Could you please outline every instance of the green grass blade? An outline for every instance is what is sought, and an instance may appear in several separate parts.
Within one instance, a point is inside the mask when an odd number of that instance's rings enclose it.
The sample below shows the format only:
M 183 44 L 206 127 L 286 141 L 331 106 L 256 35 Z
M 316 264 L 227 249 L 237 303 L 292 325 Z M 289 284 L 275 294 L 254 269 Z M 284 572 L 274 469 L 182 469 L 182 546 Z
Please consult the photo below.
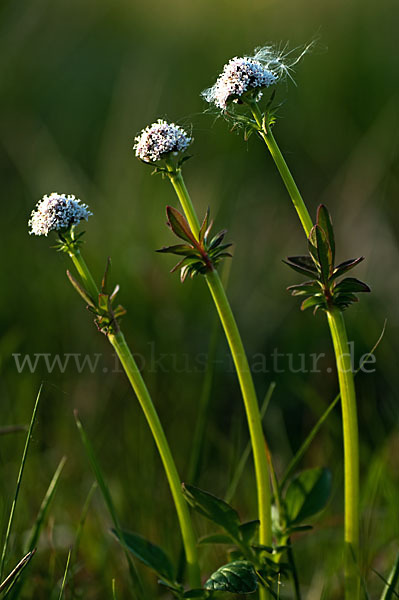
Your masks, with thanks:
M 76 572 L 75 566 L 77 562 L 78 553 L 80 545 L 80 541 L 82 536 L 84 527 L 88 513 L 94 493 L 98 486 L 96 481 L 94 481 L 90 488 L 89 492 L 87 496 L 84 504 L 76 532 L 74 544 L 71 553 L 70 568 L 75 574 Z M 74 582 L 72 577 L 70 583 L 70 589 L 72 598 L 76 597 L 75 596 L 74 589 Z
M 224 499 L 229 504 L 235 493 L 240 480 L 245 468 L 246 464 L 251 453 L 251 444 L 249 440 L 246 446 L 237 465 Z M 265 397 L 261 407 L 260 414 L 262 420 L 266 413 L 269 404 L 276 386 L 275 382 L 271 382 L 268 389 Z
M 117 600 L 116 591 L 116 582 L 115 578 L 113 579 L 112 580 L 112 598 L 113 600 Z
M 282 491 L 288 480 L 295 470 L 297 466 L 303 457 L 320 429 L 338 402 L 340 398 L 340 394 L 337 395 L 317 422 L 289 464 L 282 479 L 280 483 L 280 489 Z
M 33 550 L 37 544 L 47 514 L 51 503 L 54 497 L 62 471 L 67 459 L 64 455 L 61 460 L 53 476 L 42 502 L 30 537 L 27 546 L 26 550 L 29 551 Z
M 114 525 L 115 529 L 122 540 L 122 533 L 120 525 L 110 492 L 103 475 L 102 470 L 98 462 L 93 448 L 89 440 L 78 416 L 78 412 L 75 410 L 74 414 L 77 427 L 89 461 L 105 503 L 107 507 Z M 140 578 L 136 568 L 130 556 L 126 550 L 125 555 L 128 562 L 133 587 L 139 599 L 143 598 L 144 592 Z
M 1 556 L 0 567 L 0 581 L 3 576 L 7 551 L 12 527 L 17 502 L 20 489 L 27 456 L 38 407 L 43 385 L 41 385 L 38 392 L 35 403 L 26 439 L 21 461 L 18 475 L 14 497 L 11 508 L 8 522 Z
M 340 394 L 337 395 L 317 422 L 289 464 L 280 483 L 280 488 L 282 491 L 290 477 L 303 457 L 320 429 L 340 399 Z M 381 334 L 371 350 L 364 356 L 358 368 L 354 374 L 356 376 L 370 357 L 375 351 L 381 342 L 385 332 L 387 321 L 385 320 Z
M 71 555 L 71 565 L 73 566 L 76 562 L 81 538 L 83 533 L 83 529 L 86 521 L 87 516 L 94 493 L 97 488 L 98 482 L 94 481 L 90 489 L 84 504 L 81 515 L 78 525 L 76 533 L 75 540 Z
M 64 594 L 65 587 L 67 579 L 67 575 L 68 573 L 71 555 L 71 551 L 69 551 L 65 568 L 63 579 L 60 591 L 58 598 L 58 600 L 62 600 L 62 598 Z
M 8 593 L 16 583 L 22 571 L 28 564 L 35 553 L 35 550 L 27 553 L 10 573 L 6 578 L 0 585 L 0 593 L 1 593 L 7 590 L 6 595 L 8 595 Z
M 376 574 L 384 581 L 385 585 L 383 592 L 381 596 L 380 600 L 392 600 L 392 597 L 399 598 L 399 594 L 394 590 L 397 586 L 399 579 L 399 553 L 387 581 L 380 574 L 375 571 Z
M 42 502 L 34 525 L 30 536 L 25 546 L 25 552 L 30 552 L 35 550 L 41 531 L 43 527 L 48 510 L 54 496 L 62 470 L 66 461 L 66 457 L 63 457 L 60 462 L 53 476 Z M 27 570 L 22 577 L 18 577 L 18 584 L 14 589 L 11 598 L 15 600 L 20 597 L 22 588 L 26 579 Z

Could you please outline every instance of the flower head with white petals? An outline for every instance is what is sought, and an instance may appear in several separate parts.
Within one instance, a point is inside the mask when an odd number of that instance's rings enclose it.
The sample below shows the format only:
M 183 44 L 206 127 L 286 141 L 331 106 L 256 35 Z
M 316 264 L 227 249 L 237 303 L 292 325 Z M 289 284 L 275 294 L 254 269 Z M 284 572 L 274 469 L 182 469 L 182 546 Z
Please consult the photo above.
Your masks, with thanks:
M 54 192 L 49 195 L 44 195 L 42 199 L 38 202 L 35 208 L 31 213 L 31 217 L 28 223 L 30 229 L 29 233 L 38 236 L 44 235 L 46 236 L 52 231 L 68 230 L 71 226 L 78 224 L 83 219 L 87 220 L 92 214 L 87 205 L 83 203 L 73 195 L 58 194 Z
M 278 78 L 273 72 L 268 69 L 259 61 L 246 57 L 239 58 L 235 57 L 228 62 L 224 67 L 214 86 L 207 90 L 202 94 L 207 101 L 216 105 L 216 107 L 224 111 L 230 101 L 237 101 L 245 94 L 251 91 L 256 93 L 259 98 L 262 89 L 276 83 Z
M 191 144 L 193 140 L 183 128 L 173 123 L 169 123 L 164 120 L 160 119 L 158 121 L 143 129 L 135 139 L 133 148 L 137 157 L 148 163 L 152 163 L 164 159 L 171 153 L 176 153 L 183 152 Z
M 234 57 L 224 66 L 223 70 L 212 87 L 203 91 L 202 95 L 208 103 L 213 104 L 220 110 L 225 112 L 230 102 L 241 103 L 243 95 L 259 101 L 263 90 L 290 75 L 290 71 L 313 46 L 313 42 L 303 48 L 300 53 L 296 54 L 297 48 L 288 52 L 287 47 L 268 46 L 257 48 L 253 56 Z

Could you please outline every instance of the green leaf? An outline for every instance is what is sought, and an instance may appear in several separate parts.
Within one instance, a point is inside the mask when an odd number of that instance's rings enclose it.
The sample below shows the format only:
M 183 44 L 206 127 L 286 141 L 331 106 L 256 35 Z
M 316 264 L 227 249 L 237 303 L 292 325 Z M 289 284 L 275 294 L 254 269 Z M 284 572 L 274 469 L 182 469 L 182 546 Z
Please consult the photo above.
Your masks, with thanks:
M 332 479 L 330 470 L 323 468 L 316 468 L 303 471 L 294 478 L 289 485 L 285 497 L 285 502 L 288 522 L 290 526 L 299 523 L 308 518 L 318 513 L 325 507 L 330 496 Z
M 239 594 L 245 594 L 254 593 L 258 588 L 258 579 L 253 565 L 247 561 L 236 561 L 225 565 L 221 567 L 215 572 L 210 577 L 205 584 L 205 589 L 215 591 L 221 591 Z
M 371 291 L 368 285 L 361 281 L 355 278 L 351 277 L 347 277 L 334 286 L 334 292 L 345 293 L 345 294 L 350 293 L 369 292 Z
M 245 544 L 249 544 L 253 539 L 258 530 L 260 524 L 260 520 L 253 520 L 241 524 L 239 527 L 240 536 Z
M 107 312 L 108 312 L 109 308 L 109 297 L 107 294 L 103 294 L 101 292 L 98 296 L 98 305 L 99 309 L 104 311 Z
M 177 255 L 188 256 L 198 256 L 193 246 L 184 244 L 176 244 L 178 245 L 165 246 L 160 249 L 156 250 L 156 252 L 161 253 L 169 253 Z
M 235 538 L 237 538 L 240 521 L 238 514 L 230 505 L 221 499 L 207 492 L 188 484 L 183 484 L 183 494 L 188 503 L 198 512 L 210 520 L 219 525 L 223 528 Z
M 216 234 L 212 239 L 209 245 L 208 250 L 212 250 L 216 248 L 220 245 L 223 240 L 225 235 L 226 235 L 227 231 L 228 230 L 224 229 Z
M 317 226 L 313 226 L 310 232 L 308 239 L 308 249 L 312 259 L 313 259 L 314 264 L 318 266 L 319 268 L 319 259 L 317 249 L 316 227 Z
M 301 310 L 304 311 L 310 308 L 315 307 L 322 307 L 325 305 L 325 301 L 323 297 L 317 296 L 311 296 L 303 301 L 301 305 Z
M 318 282 L 312 281 L 305 281 L 305 282 L 298 284 L 293 285 L 288 287 L 287 290 L 294 296 L 314 294 L 322 294 L 322 289 Z
M 316 268 L 314 262 L 310 256 L 308 255 L 300 255 L 298 256 L 291 256 L 287 258 L 287 260 L 301 268 L 314 273 L 318 273 Z
M 293 262 L 288 262 L 292 259 L 287 259 L 289 260 L 283 260 L 283 262 L 295 271 L 301 274 L 316 280 L 318 280 L 318 276 L 317 272 L 307 268 L 305 268 Z
M 234 540 L 230 537 L 224 534 L 220 534 L 216 533 L 215 534 L 211 534 L 203 536 L 198 540 L 198 544 L 202 545 L 209 544 L 230 544 L 234 543 Z
M 350 259 L 341 263 L 336 267 L 335 268 L 332 275 L 330 279 L 332 280 L 337 278 L 344 274 L 346 272 L 358 265 L 358 264 L 364 260 L 363 256 L 360 257 L 355 259 Z
M 171 561 L 164 551 L 158 546 L 152 543 L 140 535 L 132 532 L 120 530 L 120 536 L 114 528 L 112 532 L 121 544 L 137 558 L 146 565 L 151 568 L 160 576 L 168 582 L 174 582 L 174 570 Z
M 317 252 L 320 268 L 322 280 L 326 284 L 329 278 L 332 273 L 333 269 L 332 254 L 326 235 L 322 229 L 316 224 L 315 228 L 315 233 L 317 245 Z
M 167 206 L 166 210 L 168 219 L 168 224 L 177 237 L 179 237 L 189 243 L 196 247 L 198 246 L 196 239 L 192 233 L 188 223 L 183 215 L 177 210 L 171 206 Z
M 88 293 L 83 287 L 72 275 L 68 269 L 66 272 L 69 279 L 72 285 L 79 294 L 88 305 L 92 308 L 96 308 L 95 305 L 94 300 L 90 297 Z
M 325 234 L 329 245 L 331 250 L 332 258 L 332 265 L 334 264 L 335 258 L 335 242 L 333 228 L 330 214 L 325 205 L 319 205 L 317 212 L 317 224 L 321 227 Z
M 343 310 L 352 304 L 359 301 L 358 297 L 354 294 L 346 293 L 348 294 L 341 293 L 337 293 L 336 295 L 335 293 L 333 300 L 335 305 L 339 307 L 342 311 Z
M 285 535 L 289 535 L 290 536 L 295 533 L 301 533 L 309 531 L 313 529 L 313 526 L 309 525 L 297 525 L 299 526 L 294 526 L 289 528 L 285 530 Z
M 204 219 L 200 228 L 199 234 L 199 238 L 200 242 L 203 242 L 206 230 L 208 229 L 210 212 L 210 208 L 208 206 Z

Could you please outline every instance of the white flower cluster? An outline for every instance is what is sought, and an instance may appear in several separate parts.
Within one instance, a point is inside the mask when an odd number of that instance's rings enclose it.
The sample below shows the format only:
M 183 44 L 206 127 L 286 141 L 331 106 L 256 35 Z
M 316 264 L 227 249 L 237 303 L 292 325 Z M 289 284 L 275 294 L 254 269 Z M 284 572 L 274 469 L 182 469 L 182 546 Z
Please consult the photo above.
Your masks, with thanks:
M 218 78 L 215 85 L 202 93 L 207 102 L 215 104 L 220 110 L 226 110 L 228 102 L 232 100 L 236 100 L 250 90 L 257 90 L 259 93 L 262 88 L 267 87 L 277 82 L 278 77 L 261 62 L 249 57 L 235 58 L 231 59 L 228 63 L 224 65 L 223 71 Z
M 79 223 L 83 219 L 87 220 L 92 214 L 86 204 L 81 204 L 79 199 L 72 195 L 59 194 L 54 192 L 49 195 L 44 195 L 42 199 L 38 202 L 35 208 L 31 213 L 31 217 L 28 223 L 30 229 L 29 233 L 38 236 L 43 235 L 47 236 L 50 231 L 57 230 L 64 230 Z
M 133 149 L 137 157 L 146 162 L 150 163 L 158 161 L 164 158 L 171 152 L 177 153 L 186 150 L 193 140 L 185 131 L 184 129 L 173 123 L 169 123 L 159 118 L 157 122 L 143 129 L 139 135 L 135 137 Z

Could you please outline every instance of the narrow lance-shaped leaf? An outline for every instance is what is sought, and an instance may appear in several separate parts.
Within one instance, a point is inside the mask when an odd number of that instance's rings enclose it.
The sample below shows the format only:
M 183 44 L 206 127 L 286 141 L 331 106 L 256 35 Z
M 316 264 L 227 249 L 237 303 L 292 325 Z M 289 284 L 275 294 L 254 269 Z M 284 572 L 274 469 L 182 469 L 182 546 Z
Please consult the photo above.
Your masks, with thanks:
M 317 249 L 316 227 L 317 226 L 313 226 L 310 232 L 308 239 L 308 247 L 309 253 L 312 259 L 313 259 L 314 265 L 317 266 L 318 271 L 320 266 L 319 263 L 319 259 Z
M 357 266 L 358 264 L 364 260 L 364 256 L 362 256 L 355 259 L 350 259 L 341 263 L 336 267 L 335 267 L 332 275 L 330 279 L 332 280 L 337 278 L 344 274 L 346 272 Z
M 355 278 L 351 277 L 347 277 L 335 285 L 334 292 L 352 293 L 367 292 L 371 291 L 368 285 L 361 281 Z
M 106 266 L 102 280 L 101 285 L 101 292 L 103 293 L 107 293 L 109 277 L 110 273 L 111 262 L 111 258 L 109 257 L 108 256 Z
M 295 271 L 307 277 L 310 277 L 314 279 L 314 280 L 318 280 L 318 274 L 315 269 L 314 271 L 303 267 L 293 262 L 288 262 L 293 260 L 291 258 L 287 260 L 283 260 L 283 262 Z
M 210 242 L 209 246 L 209 250 L 212 250 L 219 246 L 223 240 L 227 232 L 226 228 L 215 235 Z
M 293 285 L 288 287 L 287 290 L 290 291 L 293 296 L 312 294 L 322 294 L 322 289 L 318 282 L 314 281 L 305 281 L 305 282 L 298 284 Z
M 197 247 L 198 244 L 193 234 L 192 233 L 188 223 L 182 214 L 176 209 L 170 206 L 169 205 L 166 209 L 168 220 L 168 224 L 176 236 Z
M 66 272 L 69 279 L 71 283 L 75 289 L 82 298 L 91 308 L 95 309 L 96 307 L 94 301 L 87 292 L 82 286 L 72 275 L 68 269 Z
M 320 204 L 318 208 L 317 213 L 317 224 L 321 227 L 325 234 L 332 253 L 332 265 L 335 261 L 335 241 L 332 223 L 330 214 L 325 205 Z
M 327 283 L 330 275 L 332 274 L 333 266 L 332 257 L 332 253 L 326 236 L 323 230 L 317 225 L 315 227 L 315 232 L 317 244 L 317 253 L 323 282 Z
M 312 272 L 317 273 L 317 270 L 315 266 L 314 262 L 310 256 L 308 255 L 300 255 L 296 256 L 288 256 L 287 260 L 296 265 L 308 271 Z
M 161 253 L 167 253 L 184 256 L 197 256 L 197 251 L 190 245 L 180 244 L 176 244 L 178 245 L 165 246 L 160 249 L 156 250 L 156 252 Z
M 325 299 L 319 296 L 311 296 L 303 301 L 301 305 L 301 310 L 304 311 L 310 308 L 318 306 L 323 307 L 325 306 Z
M 208 228 L 209 224 L 210 208 L 208 207 L 203 221 L 199 232 L 199 238 L 200 242 L 203 242 L 205 234 Z

